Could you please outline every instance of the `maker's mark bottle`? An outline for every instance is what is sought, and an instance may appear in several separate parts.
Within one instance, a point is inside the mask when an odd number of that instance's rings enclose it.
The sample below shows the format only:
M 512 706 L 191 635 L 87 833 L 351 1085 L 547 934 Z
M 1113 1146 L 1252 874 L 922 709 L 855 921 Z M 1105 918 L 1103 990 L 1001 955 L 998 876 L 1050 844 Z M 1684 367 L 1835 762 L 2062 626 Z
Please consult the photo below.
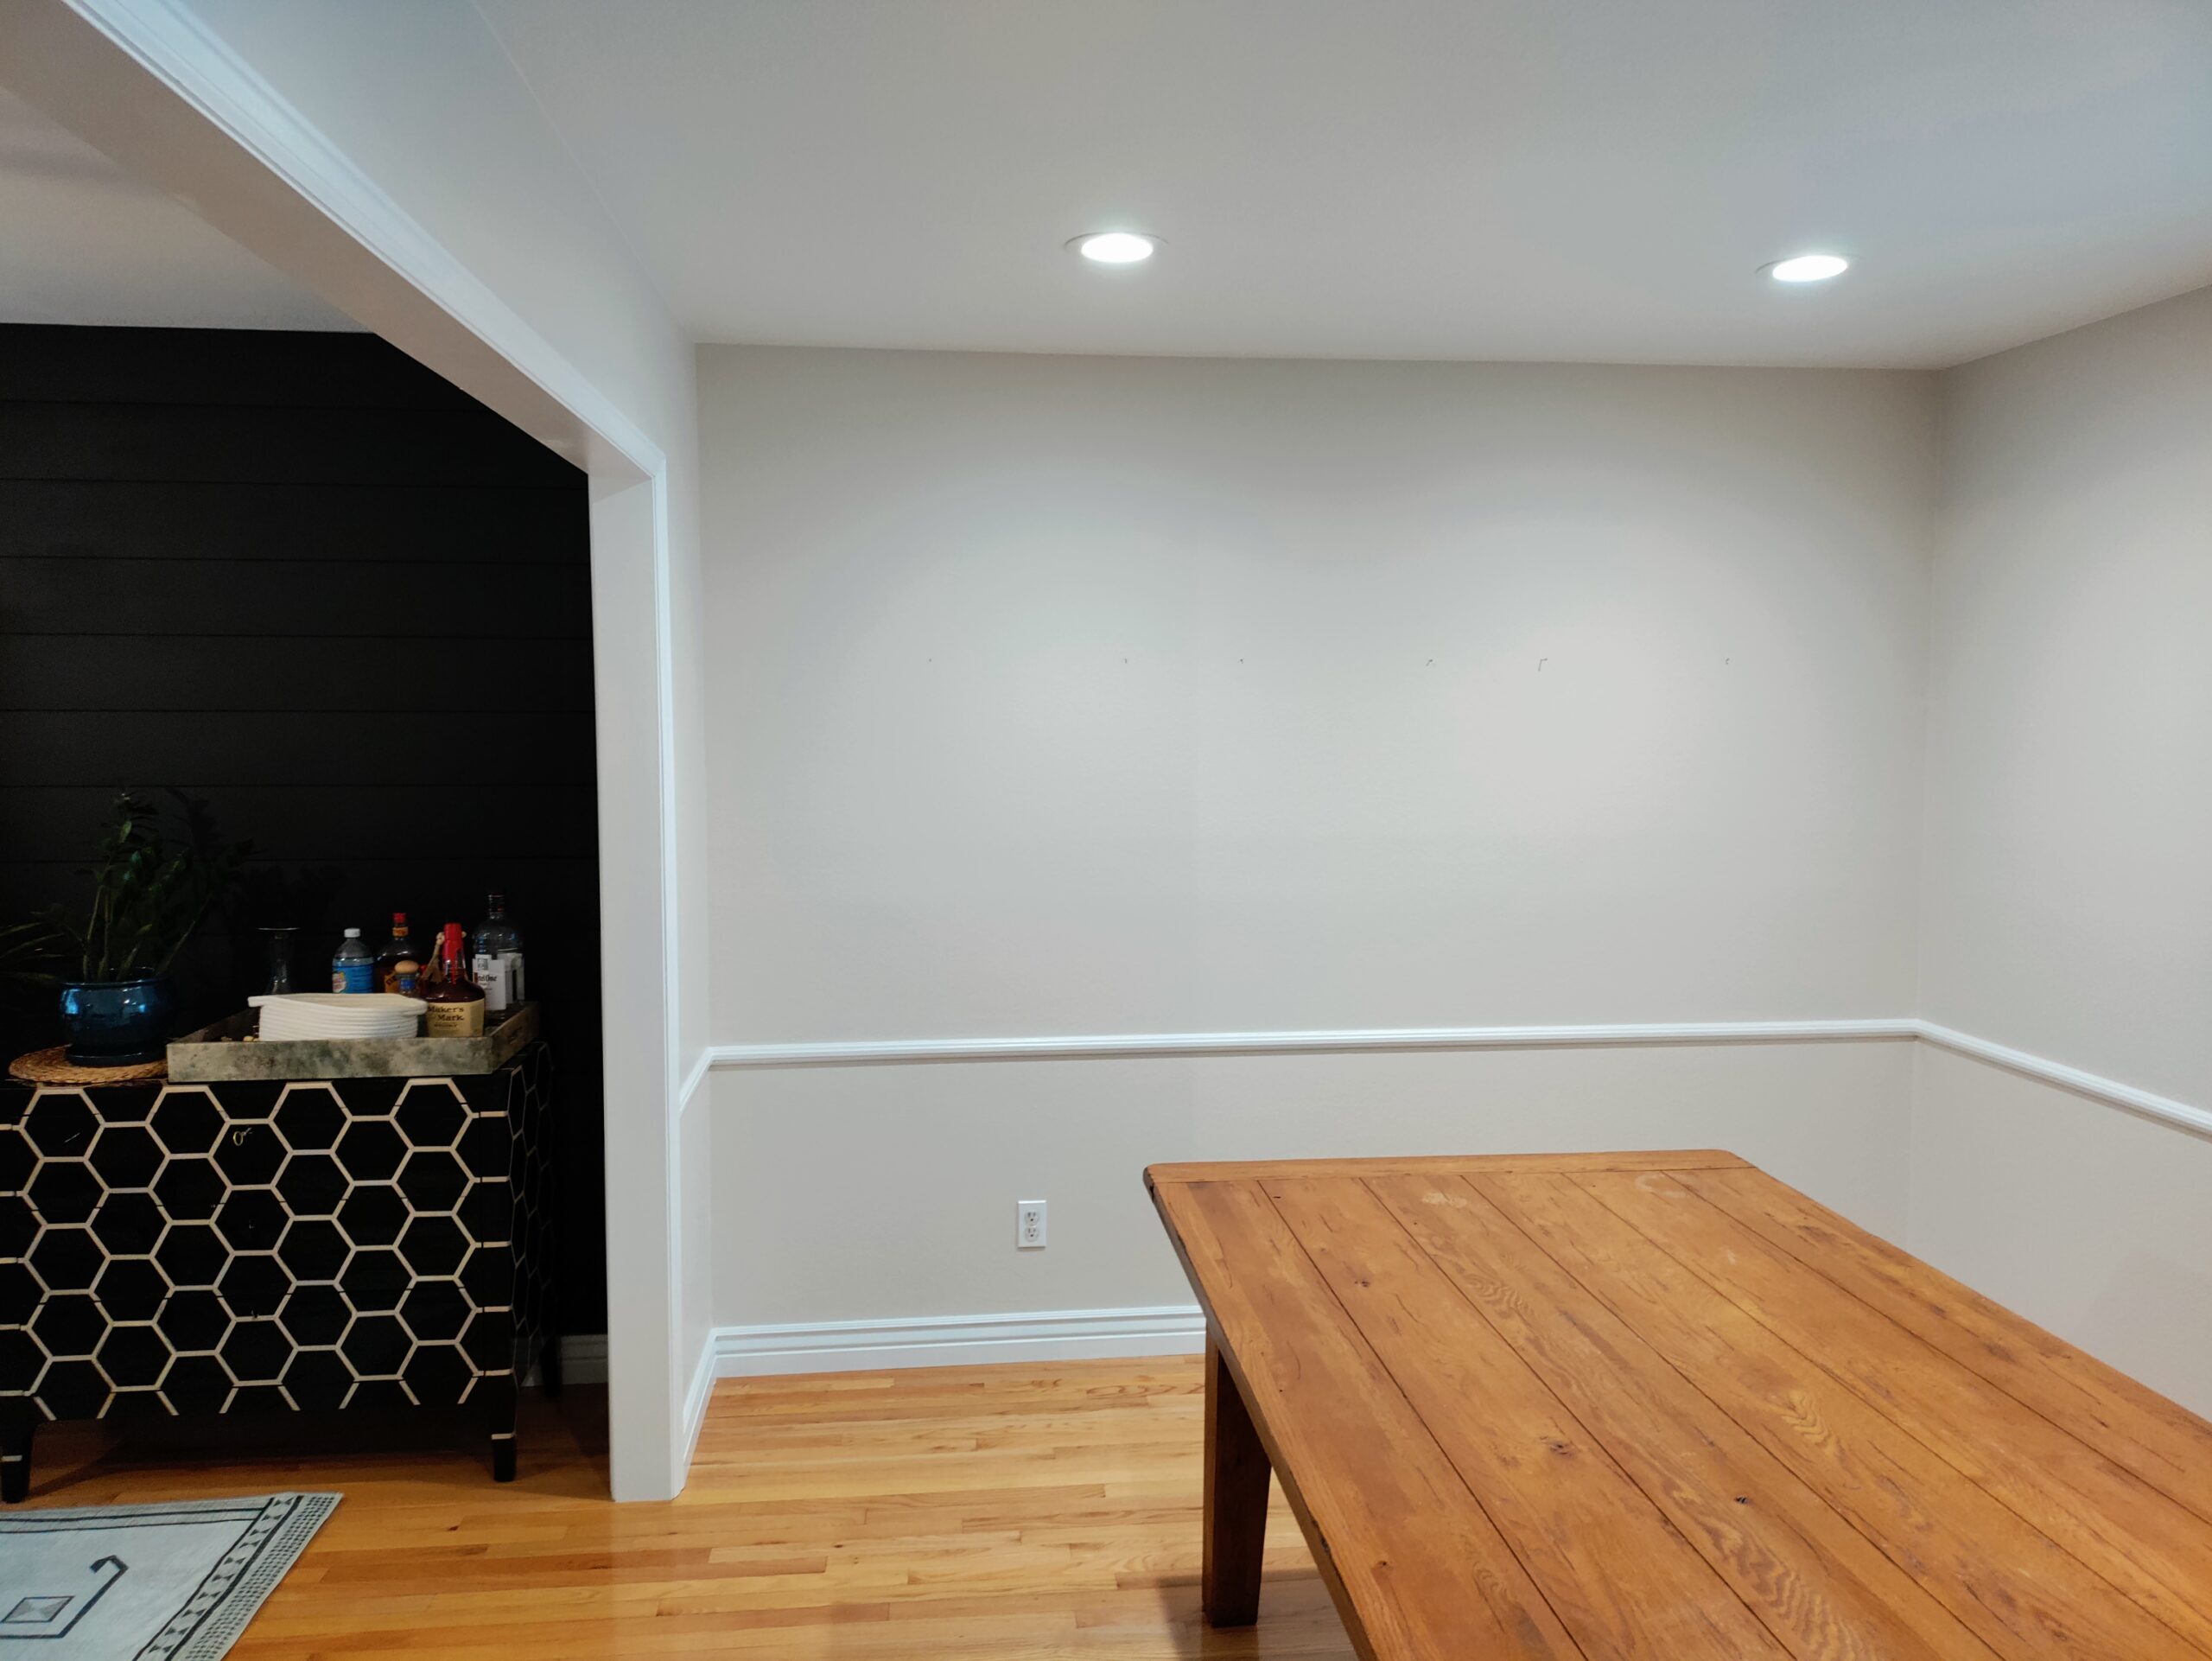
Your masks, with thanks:
M 469 978 L 461 925 L 449 922 L 443 927 L 428 983 L 417 992 L 428 1006 L 424 1028 L 428 1036 L 476 1036 L 484 1032 L 486 1005 L 484 991 Z

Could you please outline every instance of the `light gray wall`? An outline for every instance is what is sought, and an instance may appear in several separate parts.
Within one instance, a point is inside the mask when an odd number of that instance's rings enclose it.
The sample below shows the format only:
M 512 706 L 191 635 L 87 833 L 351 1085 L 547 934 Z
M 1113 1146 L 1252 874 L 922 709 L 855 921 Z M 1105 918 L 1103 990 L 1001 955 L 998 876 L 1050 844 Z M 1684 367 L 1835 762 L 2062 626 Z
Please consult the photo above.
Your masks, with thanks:
M 1981 360 L 1943 378 L 1944 490 L 1933 589 L 1921 1013 L 1931 1021 L 2196 1105 L 2212 1102 L 2212 290 Z M 1973 1062 L 1930 1052 L 1918 1060 L 1909 1242 L 1921 1254 L 2203 1411 L 2212 1397 L 2212 1142 Z
M 2191 1103 L 2212 1099 L 2212 289 L 1966 366 L 1943 379 L 1944 492 L 1934 576 L 1922 1004 L 1929 1019 Z
M 1903 1230 L 1912 1051 L 1910 1041 L 990 1063 L 721 1073 L 713 1079 L 721 1320 L 734 1325 L 1189 1304 L 1191 1293 L 1139 1180 L 1147 1163 L 1173 1160 L 1713 1146 L 1727 1147 L 1892 1238 Z M 1014 1200 L 1048 1198 L 1052 1244 L 1042 1252 L 1014 1250 Z
M 1138 360 L 708 348 L 700 368 L 710 626 L 717 1041 L 1897 1015 L 1910 1002 L 1927 534 L 1934 491 L 1931 382 L 1916 374 Z
M 2196 1411 L 2212 1414 L 2212 1140 L 1923 1043 L 1916 1047 L 1910 1146 L 1909 1225 L 1900 1242 L 1928 1261 Z
M 704 348 L 700 375 L 718 1041 L 1881 1016 L 1910 1012 L 1928 557 L 1935 493 L 1932 380 L 1908 373 L 1166 360 Z M 1147 1304 L 1185 1297 L 1136 1183 L 1143 1162 L 1207 1154 L 1729 1143 L 1871 1221 L 1901 1220 L 1909 1054 L 1897 1045 L 898 1067 L 717 1077 L 718 1314 L 727 1323 Z M 1014 1256 L 1013 1200 L 1053 1200 L 1053 1245 Z

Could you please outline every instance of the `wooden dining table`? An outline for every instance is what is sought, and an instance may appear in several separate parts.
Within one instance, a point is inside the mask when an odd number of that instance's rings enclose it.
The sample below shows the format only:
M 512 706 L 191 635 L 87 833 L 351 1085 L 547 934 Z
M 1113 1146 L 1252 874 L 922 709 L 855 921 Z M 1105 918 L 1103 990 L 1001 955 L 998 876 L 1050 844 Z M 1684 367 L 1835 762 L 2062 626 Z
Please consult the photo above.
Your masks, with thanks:
M 1270 1472 L 1280 1481 L 1359 1656 L 1375 1661 L 1652 1657 L 1653 1661 L 1987 1661 L 2028 1658 L 2200 1661 L 2212 1656 L 2212 1425 L 1726 1152 L 1652 1152 L 1154 1165 L 1146 1180 L 1207 1317 L 1203 1607 L 1217 1626 L 1257 1618 Z

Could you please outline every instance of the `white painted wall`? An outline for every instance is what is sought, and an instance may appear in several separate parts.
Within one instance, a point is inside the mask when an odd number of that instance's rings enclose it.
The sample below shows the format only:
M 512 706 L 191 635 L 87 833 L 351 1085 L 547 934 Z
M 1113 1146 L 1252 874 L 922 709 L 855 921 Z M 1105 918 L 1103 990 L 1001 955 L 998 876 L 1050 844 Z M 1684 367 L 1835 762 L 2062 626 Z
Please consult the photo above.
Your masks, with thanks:
M 2212 1102 L 2212 293 L 2208 290 L 1982 360 L 1943 377 L 1944 487 L 1934 582 L 1920 1012 L 1931 1021 L 2202 1107 Z M 1916 1251 L 2199 1410 L 2212 1409 L 2212 1142 L 1973 1061 L 1930 1051 L 1918 1060 L 1909 1241 Z
M 1911 999 L 1927 552 L 1935 491 L 1931 379 L 1902 373 L 1126 360 L 706 347 L 700 370 L 717 1039 L 742 1041 L 1903 1015 Z M 1138 1187 L 1144 1162 L 1207 1155 L 1726 1143 L 1865 1217 L 1902 1221 L 1906 1051 L 1896 1044 L 930 1066 L 716 1077 L 717 1308 L 724 1324 L 1153 1304 L 1187 1297 Z M 1053 1245 L 1014 1252 L 1013 1201 L 1053 1200 Z

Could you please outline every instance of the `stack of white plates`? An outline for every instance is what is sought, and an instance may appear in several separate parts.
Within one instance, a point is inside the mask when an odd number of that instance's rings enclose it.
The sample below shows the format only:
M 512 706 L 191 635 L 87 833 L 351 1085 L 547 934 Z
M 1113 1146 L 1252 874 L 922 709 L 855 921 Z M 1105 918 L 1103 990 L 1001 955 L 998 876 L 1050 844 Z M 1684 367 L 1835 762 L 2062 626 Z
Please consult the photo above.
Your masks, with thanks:
M 259 1035 L 264 1041 L 373 1039 L 416 1036 L 426 1006 L 423 1001 L 396 994 L 372 993 L 363 994 L 310 993 L 257 996 L 248 1001 L 261 1012 Z

